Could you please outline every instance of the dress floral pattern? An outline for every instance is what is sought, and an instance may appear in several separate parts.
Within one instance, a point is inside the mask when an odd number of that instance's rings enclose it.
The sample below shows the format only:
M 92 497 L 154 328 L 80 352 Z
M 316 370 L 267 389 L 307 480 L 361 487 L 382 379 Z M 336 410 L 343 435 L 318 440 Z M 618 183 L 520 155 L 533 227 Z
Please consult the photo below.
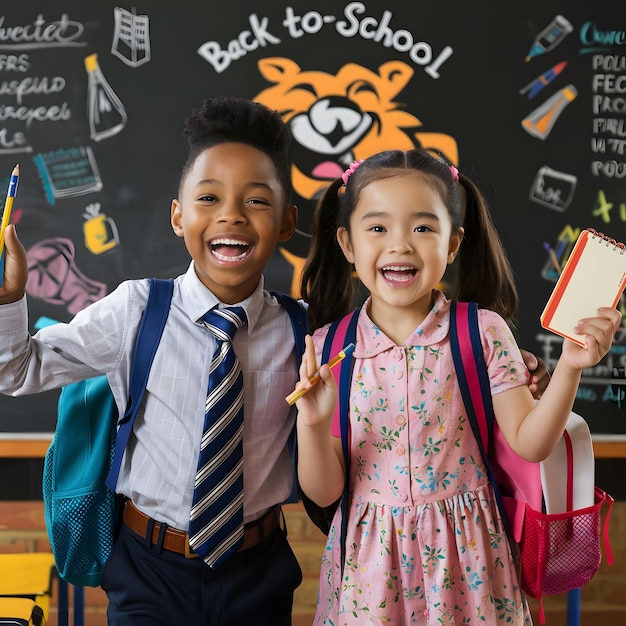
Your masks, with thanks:
M 403 346 L 398 346 L 377 328 L 363 308 L 359 317 L 350 400 L 350 486 L 345 567 L 341 573 L 340 548 L 341 509 L 337 510 L 322 559 L 316 625 L 428 625 L 531 624 L 530 612 L 513 566 L 509 546 L 477 446 L 462 403 L 449 348 L 449 301 L 438 291 L 432 311 Z M 528 374 L 517 346 L 503 318 L 489 310 L 478 311 L 482 340 L 493 394 L 527 383 Z M 328 328 L 319 329 L 314 336 L 319 353 Z M 338 424 L 333 424 L 333 434 L 338 435 Z

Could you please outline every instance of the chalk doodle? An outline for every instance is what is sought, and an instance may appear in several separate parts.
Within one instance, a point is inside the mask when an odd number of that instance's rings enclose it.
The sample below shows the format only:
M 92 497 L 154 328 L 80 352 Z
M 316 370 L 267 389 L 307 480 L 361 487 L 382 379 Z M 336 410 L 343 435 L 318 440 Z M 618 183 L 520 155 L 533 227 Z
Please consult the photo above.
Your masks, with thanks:
M 26 289 L 28 295 L 52 304 L 65 306 L 68 312 L 73 315 L 106 295 L 106 285 L 86 277 L 75 264 L 75 249 L 72 241 L 64 238 L 54 238 L 41 241 L 29 249 L 27 253 L 29 274 Z
M 149 17 L 145 15 L 137 15 L 117 6 L 114 10 L 115 25 L 111 53 L 117 57 L 130 67 L 137 67 L 149 61 L 151 54 L 151 50 L 149 30 Z
M 94 203 L 87 206 L 83 215 L 86 221 L 83 225 L 83 230 L 85 245 L 88 250 L 96 255 L 101 254 L 118 246 L 120 241 L 117 227 L 113 219 L 100 212 L 101 207 L 100 203 Z

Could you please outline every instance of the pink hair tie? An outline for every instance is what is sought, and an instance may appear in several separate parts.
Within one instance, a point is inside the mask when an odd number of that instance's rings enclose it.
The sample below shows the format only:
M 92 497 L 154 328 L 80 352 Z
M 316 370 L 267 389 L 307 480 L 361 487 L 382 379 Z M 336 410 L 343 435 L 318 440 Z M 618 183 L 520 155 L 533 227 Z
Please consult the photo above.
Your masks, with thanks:
M 454 165 L 449 165 L 449 168 L 454 181 L 457 182 L 459 181 L 459 177 L 458 170 Z
M 349 167 L 344 171 L 341 177 L 343 181 L 344 185 L 347 185 L 348 180 L 352 173 L 354 173 L 363 162 L 365 160 L 361 159 L 362 160 L 357 160 L 353 161 Z

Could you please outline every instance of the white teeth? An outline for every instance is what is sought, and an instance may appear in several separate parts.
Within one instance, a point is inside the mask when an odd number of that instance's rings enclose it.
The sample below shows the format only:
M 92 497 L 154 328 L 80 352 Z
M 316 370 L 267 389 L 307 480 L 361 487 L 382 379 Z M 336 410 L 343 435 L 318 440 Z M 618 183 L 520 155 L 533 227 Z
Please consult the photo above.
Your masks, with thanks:
M 415 269 L 413 267 L 405 266 L 387 266 L 382 268 L 382 271 L 411 271 Z
M 240 240 L 223 238 L 224 239 L 216 239 L 210 242 L 212 246 L 217 245 L 231 245 L 248 246 L 248 243 Z
M 228 256 L 222 255 L 218 253 L 215 251 L 213 251 L 213 255 L 217 258 L 223 261 L 228 261 L 232 262 L 240 260 L 246 257 L 247 253 L 248 252 L 245 252 L 239 255 L 235 256 Z

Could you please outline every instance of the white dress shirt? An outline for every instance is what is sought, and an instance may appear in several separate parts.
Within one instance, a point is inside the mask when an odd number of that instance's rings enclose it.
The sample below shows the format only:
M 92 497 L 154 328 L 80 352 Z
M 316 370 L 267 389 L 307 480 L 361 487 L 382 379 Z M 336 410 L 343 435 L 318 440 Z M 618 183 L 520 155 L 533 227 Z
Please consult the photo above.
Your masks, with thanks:
M 209 370 L 215 344 L 213 336 L 198 320 L 210 309 L 221 303 L 197 278 L 192 261 L 187 273 L 176 278 L 170 313 L 151 370 L 146 391 L 122 465 L 117 487 L 118 492 L 129 497 L 138 508 L 148 515 L 175 528 L 187 530 L 203 422 Z M 150 281 L 143 279 L 123 282 L 114 292 L 78 313 L 70 323 L 48 326 L 31 337 L 28 331 L 28 315 L 26 297 L 16 303 L 0 306 L 0 392 L 16 396 L 44 391 L 106 373 L 120 413 L 124 413 L 127 401 L 132 354 L 141 316 L 147 300 Z M 262 279 L 255 292 L 240 305 L 246 310 L 248 324 L 236 333 L 234 347 L 241 362 L 244 379 L 244 516 L 246 522 L 256 519 L 268 508 L 287 499 L 293 488 L 293 472 L 287 442 L 295 422 L 295 412 L 284 400 L 297 382 L 297 367 L 293 332 L 288 314 L 271 295 L 264 291 Z

